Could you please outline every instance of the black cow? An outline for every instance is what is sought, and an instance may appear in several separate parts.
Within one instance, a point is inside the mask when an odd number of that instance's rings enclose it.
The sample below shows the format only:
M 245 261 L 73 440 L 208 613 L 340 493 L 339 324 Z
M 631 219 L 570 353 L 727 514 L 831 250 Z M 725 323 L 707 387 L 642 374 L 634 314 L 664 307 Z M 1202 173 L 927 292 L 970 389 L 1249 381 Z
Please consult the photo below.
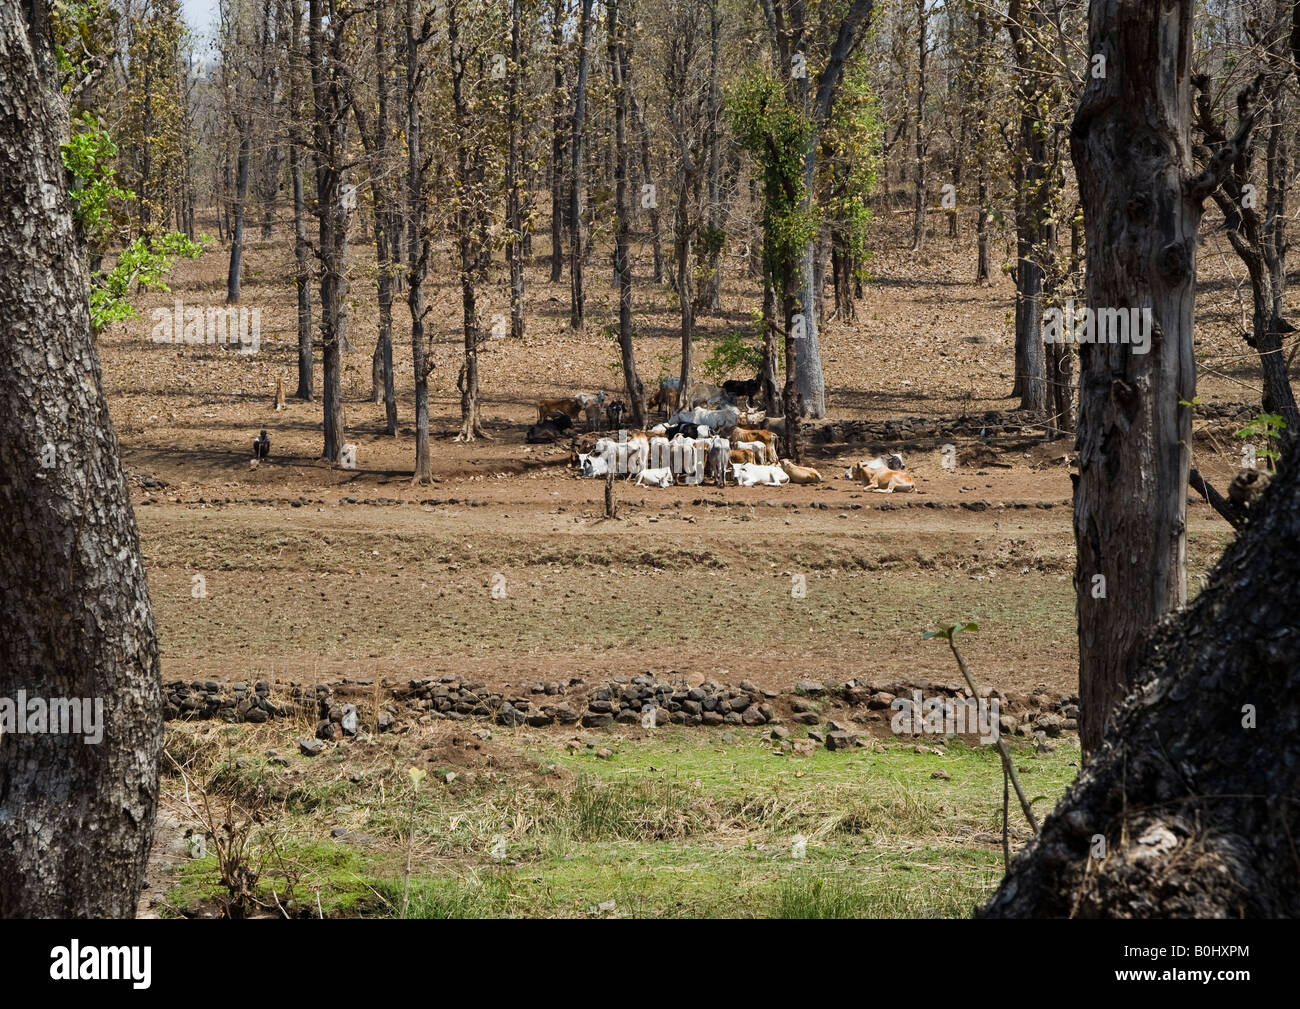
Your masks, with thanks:
M 530 426 L 526 434 L 526 442 L 533 444 L 544 444 L 558 442 L 572 425 L 572 419 L 563 413 L 556 412 L 551 414 L 543 423 Z
M 761 372 L 752 379 L 748 380 L 730 380 L 724 381 L 723 386 L 724 391 L 734 398 L 745 397 L 747 402 L 751 405 L 755 396 L 761 391 L 762 383 L 762 376 Z

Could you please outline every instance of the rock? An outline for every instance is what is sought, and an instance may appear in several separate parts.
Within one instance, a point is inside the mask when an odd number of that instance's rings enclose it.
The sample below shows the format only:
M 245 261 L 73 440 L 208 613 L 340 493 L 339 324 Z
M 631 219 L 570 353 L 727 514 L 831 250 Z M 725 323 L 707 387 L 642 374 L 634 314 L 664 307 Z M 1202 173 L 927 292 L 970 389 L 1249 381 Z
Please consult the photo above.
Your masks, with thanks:
M 527 719 L 527 715 L 510 703 L 506 702 L 501 707 L 497 713 L 496 719 L 499 724 L 507 726 L 516 726 L 523 725 Z
M 583 726 L 589 728 L 606 727 L 613 723 L 613 715 L 608 713 L 592 712 L 588 712 L 582 716 L 581 722 Z
M 286 758 L 278 756 L 273 756 L 268 759 L 268 764 L 278 766 L 289 766 L 289 762 Z
M 1014 717 L 1010 715 L 1000 715 L 999 722 L 1000 731 L 1005 734 L 1010 734 L 1014 732 L 1018 723 Z
M 324 744 L 320 738 L 310 739 L 304 737 L 300 737 L 297 741 L 300 751 L 305 756 L 315 756 L 321 753 L 324 748 Z
M 742 717 L 738 712 L 730 711 L 724 717 L 724 722 L 727 724 L 737 725 L 742 724 Z
M 555 706 L 554 712 L 556 720 L 562 724 L 575 724 L 579 719 L 579 715 L 567 702 L 563 702 Z
M 795 697 L 791 702 L 791 710 L 797 713 L 805 713 L 813 710 L 812 705 L 806 701 Z
M 849 749 L 856 745 L 858 739 L 857 734 L 846 730 L 836 730 L 828 733 L 825 741 L 827 750 L 834 750 Z
M 879 691 L 871 695 L 868 705 L 869 708 L 875 710 L 887 709 L 895 698 L 895 695 L 884 691 Z
M 335 730 L 334 723 L 327 719 L 323 719 L 317 724 L 315 732 L 316 738 L 321 740 L 332 741 L 335 737 Z
M 730 710 L 734 712 L 743 713 L 751 704 L 751 699 L 748 695 L 742 694 L 730 700 Z
M 796 684 L 796 692 L 802 694 L 809 696 L 817 696 L 825 692 L 825 688 L 823 684 L 817 681 L 803 680 Z
M 705 711 L 702 716 L 694 716 L 701 717 L 703 724 L 712 725 L 719 725 L 724 723 L 724 717 L 716 711 Z
M 794 721 L 800 724 L 809 725 L 818 725 L 821 720 L 819 715 L 814 712 L 802 712 L 794 716 Z
M 742 720 L 743 724 L 752 726 L 764 724 L 766 720 L 759 707 L 755 706 L 750 706 L 742 713 Z
M 771 704 L 763 703 L 758 706 L 758 710 L 766 722 L 772 722 L 776 720 L 776 712 L 774 708 Z
M 265 723 L 270 717 L 267 712 L 260 708 L 251 708 L 244 714 L 244 721 L 252 723 Z
M 1035 728 L 1045 732 L 1048 736 L 1055 737 L 1060 735 L 1063 719 L 1059 716 L 1052 714 L 1042 714 L 1037 717 L 1034 722 Z
M 845 688 L 844 695 L 845 700 L 850 704 L 855 706 L 867 704 L 871 700 L 872 693 L 868 687 L 857 685 Z
M 730 730 L 722 735 L 722 742 L 725 744 L 731 744 L 737 741 L 737 736 L 735 731 Z
M 637 710 L 630 708 L 625 708 L 619 712 L 615 719 L 619 724 L 640 724 L 641 718 L 641 714 Z
M 783 740 L 789 737 L 789 730 L 781 726 L 774 726 L 770 732 L 770 738 L 776 740 Z
M 614 755 L 613 751 L 608 748 L 602 747 L 596 751 L 596 757 L 600 759 L 610 760 L 613 759 Z
M 821 731 L 814 729 L 809 731 L 808 738 L 816 742 L 821 743 L 825 741 L 825 736 Z
M 599 714 L 612 714 L 613 709 L 611 701 L 598 697 L 590 701 L 588 707 L 590 711 Z M 607 691 L 602 691 L 602 693 L 607 693 Z
M 525 721 L 528 726 L 536 728 L 544 727 L 552 724 L 554 720 L 554 716 L 543 711 L 538 710 L 536 711 L 530 711 L 526 716 Z
M 391 730 L 395 721 L 393 713 L 385 709 L 379 712 L 377 720 L 378 731 L 383 732 Z
M 945 770 L 939 769 L 932 772 L 931 779 L 944 780 L 950 780 L 950 774 Z

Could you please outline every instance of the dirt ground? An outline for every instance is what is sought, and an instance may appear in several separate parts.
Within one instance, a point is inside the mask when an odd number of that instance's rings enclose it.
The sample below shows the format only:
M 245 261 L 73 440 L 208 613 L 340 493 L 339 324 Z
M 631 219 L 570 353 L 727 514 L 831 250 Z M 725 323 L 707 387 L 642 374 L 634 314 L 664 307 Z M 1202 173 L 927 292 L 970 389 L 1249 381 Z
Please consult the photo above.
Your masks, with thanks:
M 320 401 L 271 409 L 277 376 L 297 385 L 292 245 L 281 237 L 247 247 L 243 304 L 261 309 L 262 350 L 246 356 L 215 347 L 151 343 L 151 311 L 180 299 L 193 308 L 223 301 L 226 256 L 220 247 L 175 267 L 169 292 L 144 296 L 139 319 L 116 325 L 99 339 L 105 379 L 139 518 L 167 677 L 290 682 L 468 673 L 495 686 L 572 675 L 675 671 L 695 679 L 722 676 L 787 688 L 799 678 L 838 680 L 867 675 L 953 678 L 949 654 L 920 635 L 944 619 L 976 620 L 967 648 L 975 674 L 992 687 L 1075 691 L 1076 661 L 1068 440 L 1011 416 L 1013 287 L 1002 272 L 988 288 L 974 285 L 971 241 L 937 237 L 916 256 L 887 220 L 878 225 L 872 273 L 856 322 L 831 321 L 822 334 L 830 421 L 913 418 L 968 432 L 953 438 L 966 462 L 944 471 L 935 436 L 809 445 L 807 459 L 831 479 L 818 487 L 618 489 L 620 520 L 603 518 L 603 485 L 575 477 L 564 448 L 524 444 L 536 397 L 618 388 L 616 345 L 603 332 L 617 305 L 600 252 L 592 255 L 588 325 L 578 334 L 568 328 L 568 281 L 548 283 L 542 234 L 527 276 L 527 337 L 489 341 L 479 357 L 488 440 L 457 444 L 460 317 L 448 257 L 434 268 L 433 485 L 411 486 L 414 445 L 408 322 L 404 302 L 394 308 L 400 435 L 383 435 L 383 407 L 368 400 L 375 321 L 372 251 L 354 235 L 350 333 L 356 349 L 344 356 L 345 439 L 358 445 L 356 471 L 321 463 Z M 1212 237 L 1203 251 L 1197 317 L 1202 402 L 1248 405 L 1258 401 L 1258 366 L 1239 335 L 1242 315 L 1232 258 Z M 640 249 L 634 265 L 638 363 L 647 386 L 677 369 L 676 296 L 649 280 L 649 249 Z M 920 489 L 911 496 L 869 494 L 839 477 L 850 461 L 883 449 L 901 449 Z M 730 260 L 722 317 L 701 317 L 696 362 L 730 331 L 748 328 L 762 293 Z M 1198 426 L 1194 464 L 1222 486 L 1235 473 L 1239 423 Z M 1230 537 L 1227 525 L 1199 502 L 1189 505 L 1191 576 L 1209 567 Z M 272 439 L 271 460 L 251 469 L 250 444 L 263 427 Z M 503 269 L 491 277 L 485 319 L 506 305 Z

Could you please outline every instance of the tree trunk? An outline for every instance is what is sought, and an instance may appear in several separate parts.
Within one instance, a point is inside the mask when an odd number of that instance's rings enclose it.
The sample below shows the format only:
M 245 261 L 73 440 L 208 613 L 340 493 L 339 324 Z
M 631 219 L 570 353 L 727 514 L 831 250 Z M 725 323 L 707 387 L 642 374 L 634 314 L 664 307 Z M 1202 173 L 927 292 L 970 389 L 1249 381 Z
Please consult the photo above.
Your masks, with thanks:
M 618 0 L 609 0 L 607 9 L 609 22 L 609 52 L 614 81 L 615 119 L 615 179 L 616 201 L 615 244 L 615 267 L 618 283 L 619 307 L 619 345 L 632 422 L 637 429 L 646 427 L 646 407 L 644 387 L 637 371 L 632 336 L 631 306 L 632 298 L 629 247 L 630 213 L 627 182 L 629 160 L 626 127 L 630 70 L 623 25 L 620 20 Z
M 707 316 L 721 313 L 721 272 L 724 241 L 721 168 L 722 132 L 720 120 L 722 107 L 720 80 L 720 55 L 722 16 L 720 0 L 710 0 L 710 63 L 707 144 L 707 245 L 705 251 L 705 278 L 697 299 L 697 305 Z
M 510 277 L 511 307 L 510 336 L 515 339 L 523 339 L 525 327 L 523 312 L 524 287 L 521 206 L 522 196 L 519 133 L 520 127 L 519 118 L 520 80 L 524 73 L 520 40 L 521 23 L 520 0 L 510 0 L 510 63 L 508 68 L 506 106 L 508 142 L 506 173 L 508 237 L 505 252 Z
M 487 248 L 482 208 L 475 206 L 472 199 L 461 199 L 455 213 L 456 235 L 460 260 L 464 353 L 457 384 L 461 394 L 462 426 L 456 440 L 469 442 L 483 436 L 479 412 L 479 385 L 477 353 L 480 337 L 477 303 L 476 279 L 483 266 L 483 254 Z M 474 125 L 471 121 L 465 82 L 467 67 L 465 53 L 459 46 L 460 23 L 456 4 L 447 7 L 448 39 L 456 144 L 456 181 L 461 192 L 472 192 L 483 176 L 480 151 L 471 145 Z
M 683 398 L 690 382 L 691 364 L 691 353 L 694 330 L 694 300 L 692 288 L 692 271 L 690 266 L 691 234 L 688 221 L 689 207 L 689 188 L 686 183 L 686 172 L 679 172 L 678 196 L 674 229 L 674 236 L 677 282 L 680 310 L 681 365 L 679 374 L 678 403 L 679 408 L 684 405 Z
M 90 733 L 18 732 L 12 723 L 0 737 L 0 917 L 132 918 L 142 886 L 154 826 L 162 732 L 159 661 L 152 612 L 134 515 L 103 388 L 87 302 L 88 276 L 77 247 L 59 146 L 68 124 L 54 84 L 37 57 L 48 43 L 47 26 L 26 24 L 19 4 L 0 4 L 0 134 L 7 157 L 0 178 L 0 301 L 5 307 L 6 339 L 0 341 L 0 403 L 4 406 L 0 447 L 0 522 L 8 537 L 0 556 L 0 697 L 33 700 L 91 699 L 100 706 L 102 738 L 86 743 Z
M 771 275 L 764 274 L 763 324 L 763 344 L 762 397 L 766 414 L 771 417 L 779 416 L 782 410 L 778 379 L 778 359 L 777 336 L 783 330 L 777 325 L 775 298 Z
M 1017 855 L 996 894 L 976 915 L 991 918 L 1293 918 L 1300 914 L 1300 874 L 1297 870 L 1295 840 L 1300 830 L 1300 667 L 1294 659 L 1300 642 L 1300 599 L 1295 574 L 1300 568 L 1300 469 L 1294 445 L 1284 470 L 1255 507 L 1256 514 L 1216 566 L 1205 589 L 1190 608 L 1163 623 L 1124 671 L 1129 696 L 1108 720 L 1103 741 L 1034 840 Z M 1096 858 L 1099 836 L 1105 839 L 1104 857 Z
M 1012 394 L 1021 396 L 1020 410 L 1045 410 L 1047 403 L 1046 368 L 1042 334 L 1044 307 L 1042 303 L 1043 273 L 1039 257 L 1052 183 L 1048 173 L 1046 128 L 1039 107 L 1047 87 L 1045 71 L 1036 58 L 1034 39 L 1025 30 L 1022 0 L 1012 0 L 1007 23 L 1015 54 L 1018 77 L 1016 97 L 1019 108 L 1019 137 L 1021 152 L 1015 163 L 1017 248 L 1015 338 L 1015 364 Z M 1031 16 L 1033 29 L 1040 32 L 1046 23 L 1046 13 L 1035 3 Z
M 347 314 L 346 243 L 346 211 L 342 200 L 343 161 L 347 154 L 345 110 L 347 106 L 343 82 L 334 79 L 344 64 L 345 21 L 332 7 L 329 23 L 329 59 L 325 57 L 322 10 L 325 0 L 309 0 L 309 31 L 312 72 L 320 266 L 321 340 L 323 360 L 323 384 L 324 444 L 322 458 L 335 463 L 340 457 L 344 435 L 341 383 L 341 354 L 346 336 Z
M 802 414 L 798 384 L 798 368 L 802 341 L 796 338 L 796 326 L 794 317 L 797 311 L 807 312 L 795 296 L 795 279 L 787 261 L 781 277 L 781 283 L 784 320 L 785 380 L 782 399 L 782 412 L 785 418 L 784 439 L 784 455 L 795 462 L 800 462 L 799 441 L 799 425 Z
M 1080 470 L 1074 496 L 1077 607 L 1080 641 L 1080 735 L 1086 752 L 1096 751 L 1114 706 L 1128 693 L 1133 655 L 1161 617 L 1185 604 L 1185 520 L 1192 410 L 1179 404 L 1196 395 L 1192 332 L 1196 244 L 1204 197 L 1218 185 L 1218 177 L 1190 178 L 1190 53 L 1192 46 L 1192 0 L 1153 5 L 1135 0 L 1093 0 L 1089 52 L 1109 54 L 1106 78 L 1089 80 L 1073 122 L 1071 148 L 1084 210 L 1088 246 L 1086 292 L 1089 309 L 1150 309 L 1149 353 L 1139 354 L 1131 343 L 1079 343 L 1080 385 L 1077 443 Z
M 386 433 L 394 437 L 397 432 L 397 414 L 392 337 L 392 279 L 397 270 L 400 257 L 392 243 L 391 223 L 396 216 L 386 179 L 388 170 L 387 143 L 389 128 L 389 86 L 390 68 L 387 54 L 389 43 L 388 0 L 378 0 L 375 9 L 375 41 L 377 106 L 372 145 L 372 194 L 374 213 L 379 324 L 372 366 L 372 399 L 385 402 Z
M 313 397 L 313 345 L 311 295 L 311 267 L 304 188 L 303 153 L 307 146 L 301 125 L 302 105 L 302 79 L 300 66 L 302 58 L 302 9 L 298 0 L 288 0 L 291 13 L 291 37 L 289 45 L 290 123 L 290 169 L 293 191 L 294 225 L 295 280 L 297 299 L 298 379 L 295 397 L 309 402 Z
M 594 0 L 582 0 L 580 20 L 580 42 L 572 134 L 572 165 L 570 175 L 570 258 L 571 284 L 571 328 L 578 329 L 582 328 L 585 312 L 585 299 L 583 287 L 583 267 L 584 263 L 583 232 L 581 216 L 581 199 L 584 182 L 584 153 L 583 146 L 586 111 L 586 97 L 590 39 L 592 28 L 592 12 Z
M 916 112 L 914 162 L 915 175 L 913 237 L 913 251 L 920 250 L 925 240 L 925 208 L 926 186 L 924 134 L 924 117 L 927 59 L 928 52 L 926 0 L 916 0 L 918 43 L 918 80 L 916 96 Z
M 632 94 L 630 100 L 640 139 L 640 156 L 643 181 L 654 186 L 651 167 L 650 135 L 646 125 L 643 108 Z M 653 280 L 656 285 L 663 282 L 664 263 L 662 245 L 661 219 L 658 208 L 656 187 L 655 198 L 648 208 L 651 225 L 653 264 Z
M 246 111 L 236 120 L 239 139 L 238 149 L 232 236 L 227 282 L 227 304 L 237 304 L 240 297 L 245 208 L 249 177 L 249 168 L 251 144 L 251 123 Z
M 564 66 L 562 56 L 563 24 L 565 13 L 565 0 L 553 0 L 551 41 L 554 63 L 553 84 L 552 144 L 551 173 L 552 207 L 551 234 L 552 247 L 550 280 L 554 283 L 561 281 L 563 265 L 564 185 L 563 159 L 564 155 Z
M 417 21 L 416 0 L 406 0 L 404 9 L 407 142 L 407 227 L 408 305 L 410 313 L 414 379 L 416 454 L 413 483 L 426 485 L 431 479 L 430 432 L 428 406 L 428 377 L 433 367 L 425 327 L 424 285 L 430 245 L 425 230 L 426 203 L 424 155 L 422 149 L 422 122 L 419 109 L 419 89 L 424 73 L 420 60 L 420 46 L 428 25 L 427 15 L 422 24 Z

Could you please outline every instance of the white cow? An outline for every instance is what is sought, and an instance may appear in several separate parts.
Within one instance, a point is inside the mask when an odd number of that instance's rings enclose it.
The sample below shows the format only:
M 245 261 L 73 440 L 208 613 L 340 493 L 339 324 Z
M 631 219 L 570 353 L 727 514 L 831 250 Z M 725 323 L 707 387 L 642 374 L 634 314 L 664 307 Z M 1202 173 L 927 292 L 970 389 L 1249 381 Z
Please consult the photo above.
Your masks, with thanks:
M 738 463 L 732 465 L 733 473 L 736 483 L 741 487 L 758 485 L 769 486 L 779 486 L 789 482 L 789 476 L 778 466 L 749 463 Z
M 732 447 L 736 449 L 747 449 L 753 452 L 755 458 L 759 464 L 765 464 L 768 462 L 766 455 L 767 448 L 766 443 L 759 441 L 745 441 L 737 440 Z
M 609 462 L 602 455 L 593 454 L 579 454 L 578 458 L 580 475 L 584 477 L 605 477 L 610 471 Z
M 729 431 L 736 426 L 740 412 L 736 406 L 724 406 L 718 409 L 713 410 L 697 408 L 678 412 L 669 420 L 669 424 L 691 423 L 707 427 L 710 432 L 720 432 Z
M 635 483 L 639 486 L 655 486 L 661 488 L 666 488 L 674 483 L 672 472 L 670 468 L 665 467 L 661 468 L 642 468 L 636 476 Z

